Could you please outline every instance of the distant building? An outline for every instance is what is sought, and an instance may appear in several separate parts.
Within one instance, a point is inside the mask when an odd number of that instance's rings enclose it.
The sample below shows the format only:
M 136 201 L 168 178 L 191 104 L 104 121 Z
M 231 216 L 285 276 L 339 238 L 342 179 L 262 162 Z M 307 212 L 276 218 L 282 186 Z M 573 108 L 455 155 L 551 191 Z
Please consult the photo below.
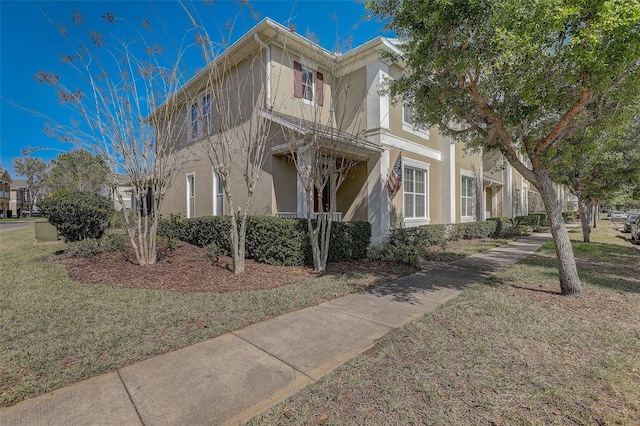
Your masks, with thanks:
M 28 213 L 30 210 L 31 196 L 25 179 L 15 179 L 11 185 L 10 194 L 10 204 L 9 208 L 11 211 L 12 217 L 20 217 L 23 213 Z
M 0 218 L 4 218 L 7 217 L 7 212 L 10 208 L 10 199 L 11 185 L 13 182 L 7 170 L 2 170 L 0 173 Z

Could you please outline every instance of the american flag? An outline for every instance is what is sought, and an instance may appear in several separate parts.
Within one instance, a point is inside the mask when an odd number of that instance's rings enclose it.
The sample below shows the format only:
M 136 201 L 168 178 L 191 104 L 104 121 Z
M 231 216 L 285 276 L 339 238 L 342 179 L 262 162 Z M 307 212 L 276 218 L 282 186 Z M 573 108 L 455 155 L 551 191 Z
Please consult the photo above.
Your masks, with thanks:
M 387 182 L 387 189 L 390 199 L 393 199 L 396 194 L 399 190 L 401 186 L 402 182 L 402 154 L 400 153 L 397 158 L 396 162 L 390 172 Z

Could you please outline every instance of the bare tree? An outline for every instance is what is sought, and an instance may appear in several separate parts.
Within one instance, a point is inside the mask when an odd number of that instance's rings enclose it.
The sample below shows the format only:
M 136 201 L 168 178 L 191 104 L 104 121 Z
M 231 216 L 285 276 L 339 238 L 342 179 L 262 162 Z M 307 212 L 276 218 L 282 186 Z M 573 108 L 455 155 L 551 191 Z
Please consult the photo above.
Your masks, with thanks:
M 196 38 L 208 65 L 194 79 L 192 84 L 184 89 L 194 101 L 187 108 L 190 138 L 198 141 L 197 145 L 209 160 L 224 189 L 228 212 L 231 218 L 229 239 L 233 264 L 232 268 L 235 275 L 243 273 L 245 268 L 245 247 L 247 218 L 250 213 L 255 193 L 268 152 L 267 148 L 272 134 L 272 122 L 265 113 L 270 100 L 266 91 L 267 79 L 264 45 L 256 34 L 257 50 L 248 56 L 230 51 L 218 54 L 217 49 L 227 49 L 226 44 L 218 45 L 213 43 L 203 25 L 199 25 L 195 17 L 185 8 L 196 30 Z M 243 181 L 246 193 L 236 195 L 233 184 L 239 177 Z M 228 23 L 227 30 L 233 31 L 233 23 Z M 245 203 L 233 204 L 240 199 Z M 249 5 L 250 13 L 254 9 Z M 222 37 L 227 40 L 231 37 Z
M 364 110 L 367 92 L 365 82 L 354 77 L 353 73 L 340 68 L 339 56 L 312 47 L 308 53 L 311 61 L 327 72 L 307 70 L 305 65 L 291 59 L 294 66 L 294 106 L 282 128 L 289 143 L 289 147 L 305 197 L 306 215 L 315 271 L 322 272 L 326 269 L 330 245 L 332 224 L 335 219 L 337 210 L 337 192 L 351 171 L 364 160 L 363 149 L 368 143 L 364 136 Z M 325 96 L 325 85 L 331 88 L 330 96 Z
M 100 17 L 113 26 L 123 25 L 136 34 L 135 40 L 120 40 L 87 27 L 88 20 L 78 11 L 72 10 L 72 28 L 56 23 L 57 30 L 67 41 L 71 51 L 60 55 L 61 61 L 75 71 L 74 88 L 63 84 L 61 75 L 42 70 L 33 76 L 39 82 L 55 87 L 59 103 L 70 108 L 75 114 L 70 125 L 64 125 L 56 122 L 46 125 L 46 133 L 102 157 L 112 171 L 111 185 L 121 204 L 125 205 L 118 187 L 117 174 L 123 172 L 128 175 L 131 187 L 132 208 L 125 208 L 124 220 L 127 232 L 139 264 L 146 266 L 156 264 L 156 238 L 159 215 L 166 191 L 184 165 L 188 151 L 182 150 L 177 142 L 186 131 L 186 125 L 182 122 L 170 119 L 184 101 L 173 95 L 183 82 L 182 61 L 186 46 L 180 46 L 173 56 L 168 55 L 165 48 L 149 40 L 153 34 L 150 21 L 144 19 L 138 27 L 107 13 Z M 89 39 L 74 39 L 76 30 Z

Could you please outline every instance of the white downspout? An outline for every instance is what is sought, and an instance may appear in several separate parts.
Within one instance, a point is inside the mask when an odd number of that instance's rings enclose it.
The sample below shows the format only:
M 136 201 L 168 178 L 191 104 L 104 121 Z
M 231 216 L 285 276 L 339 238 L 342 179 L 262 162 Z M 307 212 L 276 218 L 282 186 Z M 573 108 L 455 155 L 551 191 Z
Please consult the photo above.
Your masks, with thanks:
M 262 41 L 257 33 L 255 33 L 254 36 L 255 41 L 263 48 L 266 49 L 266 105 L 268 110 L 272 110 L 271 99 L 271 54 L 270 47 Z

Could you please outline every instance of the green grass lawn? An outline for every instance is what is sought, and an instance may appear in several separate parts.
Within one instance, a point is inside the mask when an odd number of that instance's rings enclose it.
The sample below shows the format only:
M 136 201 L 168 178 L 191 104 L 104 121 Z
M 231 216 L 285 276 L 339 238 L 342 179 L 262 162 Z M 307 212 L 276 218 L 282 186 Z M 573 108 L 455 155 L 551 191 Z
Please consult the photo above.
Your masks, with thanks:
M 131 289 L 75 282 L 68 277 L 63 266 L 44 261 L 64 245 L 34 245 L 34 228 L 27 228 L 0 233 L 0 334 L 0 406 L 8 404 L 158 354 L 173 350 L 282 313 L 292 311 L 359 290 L 367 275 L 350 273 L 338 277 L 326 276 L 270 290 L 228 293 L 178 292 L 158 290 Z
M 393 332 L 374 347 L 250 422 L 255 425 L 270 424 L 378 425 L 397 424 L 464 425 L 531 425 L 563 424 L 640 425 L 640 275 L 640 256 L 607 221 L 593 232 L 591 244 L 580 243 L 582 235 L 579 229 L 571 232 L 580 275 L 585 291 L 584 298 L 576 300 L 560 296 L 553 244 L 548 242 L 534 255 L 478 285 L 473 286 L 437 310 Z

